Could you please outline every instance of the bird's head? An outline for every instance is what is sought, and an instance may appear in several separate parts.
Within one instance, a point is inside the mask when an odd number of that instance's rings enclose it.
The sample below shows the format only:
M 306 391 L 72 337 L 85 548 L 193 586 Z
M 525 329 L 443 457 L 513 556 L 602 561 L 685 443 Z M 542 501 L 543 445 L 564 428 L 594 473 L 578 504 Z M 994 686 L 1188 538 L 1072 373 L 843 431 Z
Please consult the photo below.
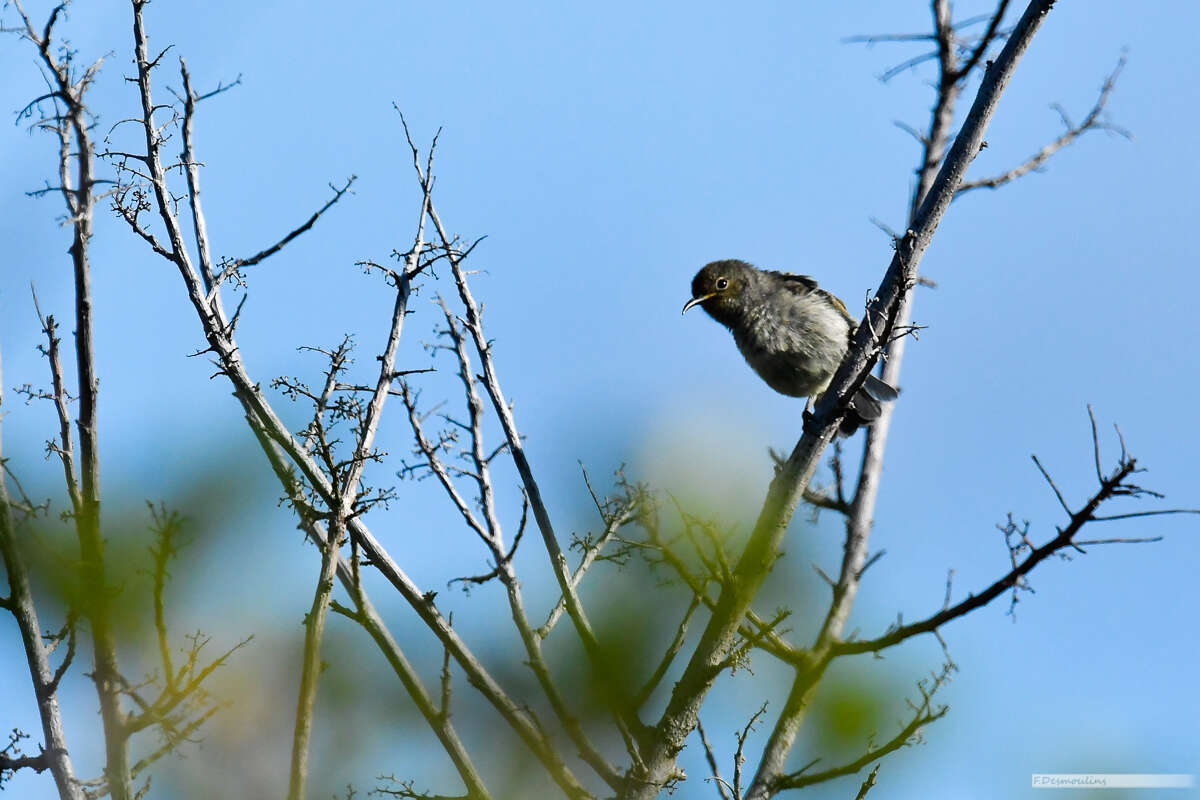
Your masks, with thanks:
M 738 316 L 744 306 L 744 297 L 753 280 L 755 268 L 746 262 L 733 259 L 712 262 L 703 267 L 692 280 L 692 297 L 683 307 L 682 313 L 699 304 L 713 318 L 726 324 Z

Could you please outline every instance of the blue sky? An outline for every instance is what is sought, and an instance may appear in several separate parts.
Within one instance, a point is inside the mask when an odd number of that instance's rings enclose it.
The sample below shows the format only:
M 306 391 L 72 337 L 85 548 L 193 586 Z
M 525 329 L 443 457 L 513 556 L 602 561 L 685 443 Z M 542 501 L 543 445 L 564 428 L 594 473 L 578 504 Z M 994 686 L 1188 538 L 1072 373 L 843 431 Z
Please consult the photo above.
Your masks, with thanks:
M 441 127 L 435 202 L 452 231 L 487 238 L 473 257 L 502 376 L 560 530 L 591 526 L 577 461 L 601 478 L 625 462 L 631 475 L 680 494 L 710 495 L 729 524 L 749 526 L 771 473 L 766 447 L 789 448 L 800 432 L 800 403 L 774 394 L 743 364 L 726 332 L 700 315 L 678 316 L 695 269 L 724 256 L 813 275 L 858 311 L 890 260 L 889 242 L 869 218 L 901 226 L 918 148 L 892 121 L 923 127 L 932 98 L 928 65 L 882 84 L 875 77 L 918 51 L 909 45 L 844 45 L 851 34 L 926 31 L 930 16 L 924 3 L 765 3 L 451 4 L 213 2 L 148 6 L 152 42 L 185 57 L 200 87 L 243 75 L 243 86 L 202 105 L 196 131 L 209 223 L 217 255 L 246 255 L 277 239 L 327 199 L 327 184 L 357 174 L 356 193 L 280 256 L 253 268 L 239 339 L 252 373 L 264 383 L 280 373 L 315 378 L 320 364 L 295 350 L 357 333 L 364 375 L 383 339 L 391 298 L 353 264 L 408 247 L 419 201 L 393 102 L 423 144 Z M 1194 289 L 1197 158 L 1195 7 L 1187 3 L 1059 2 L 1004 97 L 972 176 L 1002 171 L 1059 133 L 1055 101 L 1080 119 L 1123 51 L 1129 56 L 1108 113 L 1134 140 L 1090 133 L 1038 173 L 998 192 L 974 192 L 953 205 L 922 265 L 939 288 L 919 291 L 914 319 L 927 327 L 908 351 L 872 543 L 888 553 L 866 576 L 852 625 L 867 634 L 940 607 L 948 567 L 960 595 L 990 583 L 1008 562 L 996 525 L 1010 510 L 1044 540 L 1063 517 L 1028 456 L 1036 451 L 1074 504 L 1093 490 L 1087 402 L 1105 430 L 1115 421 L 1168 506 L 1198 506 Z M 960 671 L 944 693 L 952 712 L 925 732 L 926 743 L 884 761 L 880 797 L 1025 797 L 1031 772 L 1200 772 L 1197 754 L 1198 520 L 1178 516 L 1113 524 L 1090 535 L 1166 536 L 1160 544 L 1104 547 L 1039 569 L 1013 623 L 1000 601 L 946 629 Z M 193 628 L 234 613 L 260 639 L 239 681 L 278 680 L 292 698 L 293 657 L 317 564 L 282 511 L 227 387 L 193 352 L 203 341 L 177 275 L 100 210 L 93 248 L 105 489 L 112 508 L 196 492 L 197 472 L 217 464 L 239 476 L 204 548 L 204 573 L 181 579 L 176 606 Z M 0 126 L 0 338 L 7 398 L 3 450 L 37 492 L 53 493 L 58 471 L 41 457 L 51 409 L 21 406 L 11 387 L 45 379 L 28 285 L 34 279 L 44 309 L 68 317 L 70 272 L 57 201 L 27 199 L 53 165 L 50 139 Z M 401 483 L 404 504 L 373 524 L 416 580 L 432 588 L 482 562 L 475 543 L 459 536 L 433 485 Z M 132 110 L 129 9 L 118 3 L 78 2 L 64 29 L 83 60 L 112 52 L 91 98 L 104 131 Z M 42 89 L 30 47 L 8 38 L 0 46 L 0 108 L 14 113 Z M 829 515 L 788 535 L 792 575 L 810 575 L 805 558 L 835 567 L 841 529 Z M 384 746 L 327 763 L 313 797 L 406 765 Z M 431 284 L 415 298 L 400 356 L 403 365 L 425 366 L 434 313 Z M 917 642 L 883 662 L 902 688 L 939 663 L 937 643 Z M 716 702 L 731 713 L 707 727 L 733 730 L 761 700 L 750 682 L 732 682 Z M 0 684 L 1 724 L 35 728 L 25 683 Z M 0 621 L 0 671 L 19 676 L 23 665 L 12 624 Z M 499 594 L 441 595 L 467 626 Z M 407 452 L 407 425 L 395 407 L 379 444 L 397 454 Z M 81 679 L 70 724 L 87 731 L 95 701 Z M 545 557 L 530 546 L 518 564 L 535 595 Z M 262 755 L 266 779 L 286 768 L 286 741 Z M 49 781 L 23 778 L 13 797 L 48 797 Z M 95 743 L 74 734 L 84 771 L 96 771 Z M 455 391 L 448 374 L 423 383 L 429 399 Z M 853 778 L 813 792 L 816 797 L 853 796 Z M 389 601 L 401 633 L 427 643 Z M 158 90 L 179 81 L 170 57 Z M 504 508 L 514 520 L 519 508 L 512 482 Z M 683 797 L 715 794 L 695 780 Z M 989 5 L 960 2 L 960 19 Z

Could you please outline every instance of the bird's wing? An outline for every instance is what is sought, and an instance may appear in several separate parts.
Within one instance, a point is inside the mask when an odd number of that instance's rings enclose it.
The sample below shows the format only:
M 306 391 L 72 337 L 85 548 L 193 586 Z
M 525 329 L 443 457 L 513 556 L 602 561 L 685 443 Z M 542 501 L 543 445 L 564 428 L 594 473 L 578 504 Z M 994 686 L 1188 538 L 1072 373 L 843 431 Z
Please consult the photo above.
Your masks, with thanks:
M 833 306 L 840 312 L 853 328 L 859 321 L 851 315 L 843 302 L 836 296 L 819 287 L 818 282 L 809 276 L 791 273 L 772 271 L 771 274 L 780 279 L 785 290 L 801 296 L 816 293 L 828 299 Z
M 809 276 L 770 270 L 770 274 L 780 279 L 785 290 L 800 296 L 816 293 L 828 299 L 831 303 L 853 328 L 857 324 L 858 320 L 850 314 L 844 303 L 835 295 L 819 287 L 817 281 Z
M 785 289 L 798 295 L 806 295 L 819 289 L 817 281 L 810 277 L 805 275 L 775 271 L 769 271 L 769 273 L 781 280 Z
M 816 291 L 828 298 L 833 306 L 839 311 L 849 324 L 852 332 L 858 323 L 857 319 L 851 315 L 847 308 L 841 299 L 829 292 L 817 287 Z

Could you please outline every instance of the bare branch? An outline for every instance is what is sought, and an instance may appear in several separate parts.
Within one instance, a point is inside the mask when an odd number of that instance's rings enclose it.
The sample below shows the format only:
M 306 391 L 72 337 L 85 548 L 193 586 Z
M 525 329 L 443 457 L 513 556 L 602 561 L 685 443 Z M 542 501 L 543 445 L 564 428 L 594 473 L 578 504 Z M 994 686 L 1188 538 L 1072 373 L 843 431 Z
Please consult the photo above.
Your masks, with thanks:
M 353 457 L 338 485 L 336 469 L 329 471 L 337 503 L 330 507 L 333 514 L 327 542 L 322 549 L 322 567 L 311 611 L 306 619 L 305 653 L 293 747 L 289 789 L 289 800 L 304 800 L 308 751 L 320 664 L 320 648 L 341 547 L 346 534 L 346 522 L 356 514 L 356 506 L 360 500 L 359 487 L 365 465 L 370 456 L 386 400 L 395 377 L 395 359 L 407 312 L 410 284 L 406 276 L 401 276 L 396 285 L 396 296 L 388 338 L 383 352 L 378 358 L 380 369 L 375 388 L 359 425 Z M 352 177 L 345 187 L 306 223 L 275 246 L 271 252 L 281 249 L 288 241 L 306 230 L 349 189 Z M 429 196 L 425 194 L 418 223 L 414 253 L 421 250 Z M 327 401 L 338 372 L 331 368 L 321 407 Z M 197 241 L 201 239 L 202 230 L 197 228 Z M 188 85 L 189 99 L 193 95 Z
M 95 149 L 91 139 L 91 124 L 84 97 L 102 62 L 95 62 L 73 81 L 70 51 L 63 51 L 52 38 L 54 26 L 66 4 L 56 6 L 39 35 L 19 2 L 13 1 L 25 25 L 24 36 L 35 45 L 51 77 L 47 79 L 56 104 L 53 124 L 45 124 L 58 135 L 58 178 L 73 236 L 70 248 L 75 294 L 75 367 L 78 392 L 76 486 L 69 461 L 63 463 L 74 507 L 73 520 L 79 545 L 80 587 L 88 601 L 84 609 L 91 627 L 94 665 L 91 676 L 98 695 L 105 742 L 105 770 L 114 800 L 129 800 L 133 793 L 131 784 L 110 597 L 104 562 L 104 542 L 100 530 L 100 482 L 97 409 L 99 383 L 95 361 L 89 245 L 92 235 L 95 198 Z M 69 449 L 69 436 L 63 442 Z
M 351 175 L 340 188 L 330 184 L 333 196 L 303 223 L 288 233 L 274 244 L 249 257 L 221 261 L 221 272 L 216 275 L 213 282 L 214 289 L 226 279 L 242 268 L 255 265 L 277 253 L 292 241 L 312 228 L 320 217 L 341 200 L 343 196 L 350 192 L 352 185 L 357 180 L 357 175 Z
M 176 674 L 170 651 L 163 596 L 168 577 L 167 564 L 179 552 L 176 537 L 181 520 L 176 512 L 167 512 L 165 508 L 157 509 L 152 503 L 148 503 L 153 521 L 152 529 L 157 537 L 155 543 L 150 549 L 154 565 L 153 574 L 153 590 L 152 594 L 156 629 L 164 678 L 166 682 L 168 691 L 174 691 Z
M 855 800 L 864 800 L 871 789 L 876 785 L 879 768 L 878 764 L 875 766 L 861 785 Z
M 923 63 L 937 59 L 939 54 L 935 51 L 931 51 L 908 59 L 890 68 L 880 75 L 878 79 L 883 83 L 887 83 L 893 78 Z
M 1061 492 L 1053 480 L 1036 455 L 1031 455 L 1031 458 L 1051 488 L 1062 508 L 1069 516 L 1073 514 L 1072 510 L 1066 502 Z
M 603 655 L 570 578 L 567 562 L 559 544 L 528 459 L 510 407 L 501 389 L 492 355 L 492 348 L 483 331 L 480 309 L 474 298 L 461 263 L 466 254 L 456 249 L 454 238 L 448 234 L 434 206 L 430 204 L 429 214 L 451 266 L 452 273 L 466 314 L 463 324 L 470 335 L 483 369 L 480 379 L 499 419 L 508 444 L 508 451 L 514 462 L 531 506 L 561 592 L 566 600 L 566 608 L 592 664 L 603 665 Z M 597 751 L 592 751 L 582 733 L 556 704 L 556 711 L 589 764 L 611 784 L 605 773 L 607 765 Z M 613 700 L 619 723 L 640 735 L 643 727 L 627 698 L 614 695 Z M 433 177 L 414 159 L 414 167 L 421 185 L 427 194 L 431 189 Z M 535 638 L 530 639 L 522 629 L 522 638 L 532 655 L 531 647 L 540 647 Z M 547 676 L 539 676 L 539 681 L 554 703 Z M 622 691 L 617 685 L 610 685 L 605 688 L 614 693 Z
M 1099 516 L 1092 516 L 1090 521 L 1113 521 L 1144 517 L 1183 514 L 1195 515 L 1200 513 L 1200 509 L 1166 509 L 1164 510 L 1158 510 Z M 1155 540 L 1162 538 L 1158 537 Z
M 705 756 L 711 772 L 713 781 L 722 800 L 738 800 L 737 796 L 731 793 L 731 788 L 728 782 L 722 778 L 713 749 L 708 740 L 701 722 L 697 719 L 697 731 L 705 751 Z
M 529 622 L 518 580 L 509 557 L 504 553 L 503 534 L 495 507 L 489 460 L 486 454 L 482 425 L 484 406 L 478 391 L 465 336 L 445 302 L 438 298 L 447 327 L 444 333 L 451 341 L 449 348 L 455 353 L 467 406 L 469 422 L 456 424 L 468 432 L 470 442 L 466 449 L 474 469 L 471 475 L 479 491 L 478 504 L 483 514 L 483 523 L 476 522 L 478 534 L 490 550 L 495 567 L 494 574 L 504 584 L 513 620 L 526 651 L 529 665 L 552 708 L 584 760 L 615 790 L 622 784 L 619 773 L 589 740 L 581 724 L 554 681 L 541 649 L 541 639 L 533 630 Z M 402 392 L 419 446 L 460 511 L 475 519 L 459 495 L 444 467 L 438 461 L 436 453 L 423 439 L 407 388 L 402 383 Z M 427 178 L 422 183 L 428 201 L 430 182 Z M 477 576 L 479 581 L 488 580 L 492 575 Z M 415 162 L 418 173 L 422 175 L 419 164 Z
M 54 449 L 62 462 L 64 471 L 64 478 L 73 510 L 77 515 L 82 509 L 83 501 L 76 472 L 74 448 L 71 433 L 71 421 L 59 348 L 60 340 L 56 335 L 57 325 L 52 315 L 43 317 L 35 290 L 31 284 L 35 309 L 44 334 L 47 338 L 47 347 L 45 351 L 50 367 L 54 402 L 59 424 L 59 443 Z
M 417 398 L 406 381 L 400 381 L 401 398 L 407 410 L 418 450 L 423 456 L 431 470 L 438 479 L 455 507 L 469 528 L 486 543 L 490 536 L 489 532 L 472 511 L 466 499 L 462 496 L 438 454 L 440 447 L 431 442 L 425 435 L 417 405 Z
M 864 43 L 870 45 L 885 42 L 935 41 L 935 34 L 925 33 L 913 33 L 911 34 L 871 34 L 845 37 L 840 41 L 844 44 Z
M 1078 547 L 1090 545 L 1121 543 L 1152 543 L 1162 541 L 1164 536 L 1156 536 L 1153 537 L 1115 538 L 1087 540 L 1078 540 L 1072 543 Z
M 567 565 L 529 462 L 511 410 L 500 387 L 492 355 L 491 345 L 484 335 L 479 307 L 471 292 L 461 265 L 461 257 L 451 255 L 453 242 L 431 205 L 430 216 L 441 239 L 443 248 L 448 255 L 459 294 L 467 313 L 465 324 L 471 336 L 483 368 L 483 384 L 499 419 L 508 444 L 508 451 L 516 466 L 532 508 L 562 594 L 566 601 L 566 609 L 590 657 L 594 660 L 600 659 L 598 644 L 570 578 Z M 422 179 L 423 186 L 428 187 L 429 175 Z
M 999 0 L 996 10 L 991 14 L 987 28 L 969 57 L 954 73 L 952 79 L 958 81 L 968 76 L 978 65 L 986 52 L 997 36 L 999 27 L 1007 10 L 1010 0 Z
M 650 677 L 640 690 L 634 695 L 633 704 L 635 708 L 641 708 L 646 702 L 657 687 L 682 648 L 691 619 L 700 604 L 699 597 L 693 596 L 671 642 L 656 668 Z
M 28 571 L 17 544 L 16 533 L 4 470 L 0 472 L 0 551 L 9 590 L 4 606 L 14 617 L 19 630 L 41 722 L 44 740 L 42 752 L 37 757 L 43 765 L 51 770 L 60 797 L 66 800 L 83 800 L 83 794 L 77 782 L 67 746 L 57 692 L 60 675 L 52 672 L 47 648 L 41 634 L 41 625 L 32 594 Z M 64 668 L 69 665 L 74 654 L 74 629 L 72 625 L 70 644 Z M 0 424 L 3 420 L 3 377 L 0 369 Z M 0 769 L 15 769 L 25 765 L 15 764 Z M 0 464 L 4 463 L 2 448 L 0 446 Z
M 925 146 L 928 144 L 928 137 L 910 125 L 899 120 L 896 120 L 892 122 L 896 127 L 912 136 L 920 145 Z M 893 238 L 897 238 L 893 234 Z
M 1087 131 L 1104 130 L 1127 139 L 1133 138 L 1127 130 L 1102 120 L 1102 116 L 1117 79 L 1126 62 L 1126 58 L 1122 55 L 1116 67 L 1105 80 L 1096 103 L 1079 125 L 1072 125 L 1067 117 L 1060 111 L 1066 130 L 1058 137 L 1020 164 L 1005 172 L 991 177 L 966 181 L 959 187 L 958 196 L 975 189 L 985 188 L 994 189 L 1018 179 L 1032 172 L 1040 171 L 1043 166 L 1055 153 L 1071 144 Z
M 1137 471 L 1135 459 L 1125 458 L 1109 476 L 1104 479 L 1096 492 L 1081 509 L 1071 514 L 1069 523 L 1058 531 L 1057 535 L 1039 547 L 1034 548 L 1023 533 L 1020 546 L 1009 545 L 1014 560 L 1012 569 L 981 592 L 974 593 L 953 606 L 946 606 L 939 612 L 919 622 L 895 626 L 884 635 L 871 640 L 838 642 L 832 646 L 832 655 L 839 655 L 880 651 L 919 634 L 933 632 L 944 624 L 985 605 L 1005 591 L 1016 587 L 1022 579 L 1040 563 L 1060 550 L 1077 545 L 1074 538 L 1083 526 L 1096 519 L 1095 512 L 1100 505 L 1114 497 L 1145 494 L 1146 490 L 1127 482 L 1128 478 Z M 1030 554 L 1018 562 L 1015 555 L 1019 550 L 1028 549 Z M 1167 511 L 1189 513 L 1191 510 L 1173 509 Z M 1067 509 L 1066 503 L 1059 494 L 1060 503 Z M 1110 519 L 1117 519 L 1124 515 L 1117 515 Z
M 1103 482 L 1104 478 L 1101 462 L 1100 446 L 1098 432 L 1094 413 L 1090 402 L 1087 407 L 1091 430 L 1093 445 L 1094 461 L 1096 478 L 1098 482 Z
M 242 74 L 239 73 L 237 77 L 229 84 L 219 81 L 217 87 L 205 93 L 194 96 L 194 101 L 198 103 L 223 93 L 241 85 L 242 81 Z
M 835 511 L 842 514 L 848 514 L 850 511 L 850 505 L 843 500 L 839 500 L 823 492 L 809 488 L 806 488 L 803 495 L 803 500 L 808 503 L 818 508 Z
M 313 718 L 317 689 L 317 682 L 321 668 L 320 656 L 322 639 L 333 587 L 333 579 L 341 558 L 339 552 L 345 538 L 345 516 L 337 513 L 333 518 L 334 525 L 322 547 L 321 568 L 310 611 L 305 617 L 305 635 L 301 678 L 290 765 L 288 799 L 293 800 L 305 800 L 308 772 L 309 742 L 312 734 Z
M 742 798 L 742 767 L 745 761 L 744 752 L 745 743 L 751 733 L 755 728 L 755 724 L 766 712 L 767 704 L 765 701 L 751 717 L 743 729 L 737 734 L 737 746 L 734 759 L 734 795 L 738 798 Z
M 921 703 L 913 705 L 913 716 L 892 739 L 882 745 L 871 747 L 859 758 L 842 766 L 814 773 L 802 771 L 782 776 L 773 782 L 771 789 L 772 794 L 782 790 L 797 789 L 856 773 L 867 765 L 911 743 L 923 727 L 940 718 L 948 712 L 949 707 L 944 705 L 936 709 L 931 708 L 932 696 L 948 677 L 948 669 L 944 669 L 941 674 L 934 676 L 928 688 L 923 683 L 918 686 L 922 696 Z M 860 789 L 860 797 L 866 793 Z
M 584 551 L 579 563 L 570 578 L 572 587 L 577 588 L 587 571 L 620 529 L 634 519 L 640 511 L 643 504 L 640 491 L 629 492 L 626 501 L 613 509 L 607 510 L 592 488 L 585 469 L 583 478 L 605 522 L 604 531 L 594 540 L 580 540 L 577 545 Z M 566 607 L 566 597 L 560 593 L 559 599 L 544 624 L 536 631 L 539 637 L 544 639 L 553 629 Z

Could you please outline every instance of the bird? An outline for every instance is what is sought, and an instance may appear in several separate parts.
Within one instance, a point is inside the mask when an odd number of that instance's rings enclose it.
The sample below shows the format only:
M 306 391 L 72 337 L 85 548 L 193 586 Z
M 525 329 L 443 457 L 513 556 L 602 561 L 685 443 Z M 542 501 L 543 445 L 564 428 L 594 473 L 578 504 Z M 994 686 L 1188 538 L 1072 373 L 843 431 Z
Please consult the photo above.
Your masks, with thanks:
M 683 307 L 683 314 L 698 304 L 709 316 L 729 329 L 741 354 L 762 380 L 775 391 L 788 396 L 808 398 L 804 413 L 807 418 L 816 400 L 825 391 L 847 351 L 857 322 L 840 299 L 822 288 L 809 276 L 761 269 L 739 259 L 723 259 L 706 264 L 692 279 L 691 297 Z M 882 403 L 897 399 L 898 389 L 871 374 L 851 400 L 839 430 L 847 436 L 863 425 L 868 425 L 882 414 Z

